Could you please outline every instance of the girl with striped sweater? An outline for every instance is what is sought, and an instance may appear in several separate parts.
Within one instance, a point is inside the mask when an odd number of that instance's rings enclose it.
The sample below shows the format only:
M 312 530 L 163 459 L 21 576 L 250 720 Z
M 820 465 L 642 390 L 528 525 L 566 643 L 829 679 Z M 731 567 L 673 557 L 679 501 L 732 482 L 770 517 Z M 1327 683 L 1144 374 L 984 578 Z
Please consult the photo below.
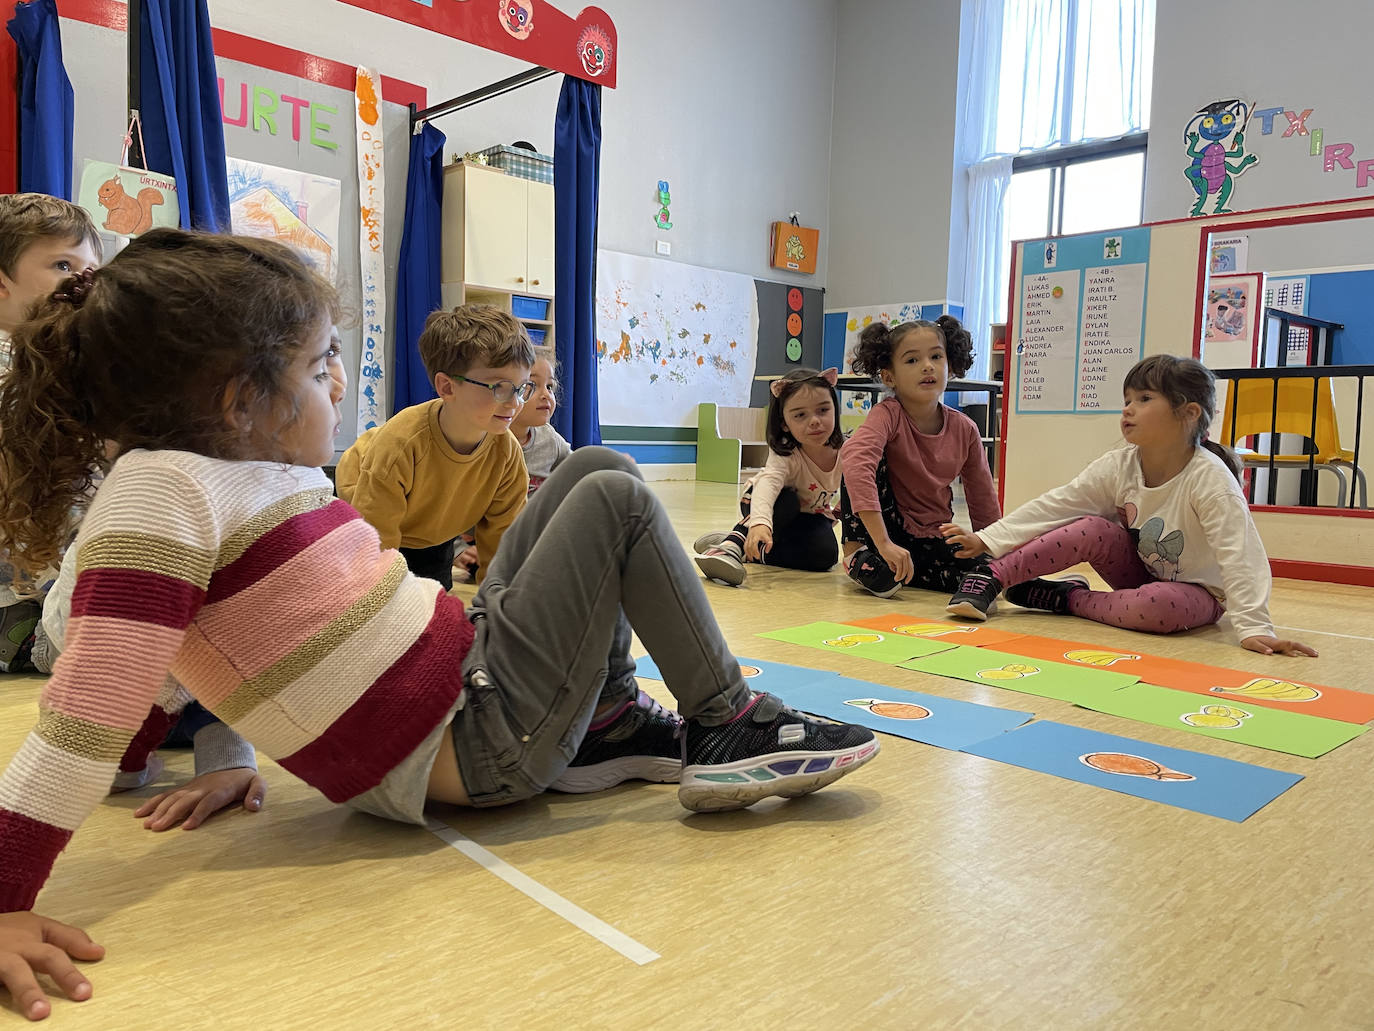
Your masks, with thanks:
M 350 506 L 336 499 L 319 465 L 332 460 L 343 392 L 326 365 L 338 306 L 333 290 L 288 248 L 268 241 L 160 229 L 137 238 L 106 267 L 69 281 L 15 334 L 13 367 L 0 383 L 0 544 L 36 568 L 54 559 L 69 513 L 112 440 L 120 452 L 82 522 L 66 646 L 41 697 L 38 723 L 0 778 L 0 978 L 27 1017 L 41 1020 L 51 1009 L 34 973 L 46 972 L 71 999 L 89 998 L 92 988 L 70 959 L 96 959 L 104 952 L 80 930 L 29 912 L 57 857 L 128 755 L 150 752 L 191 697 L 265 753 L 332 800 L 399 820 L 421 822 L 426 801 L 486 807 L 519 801 L 551 787 L 587 792 L 632 778 L 679 782 L 679 801 L 697 812 L 738 808 L 768 796 L 812 792 L 865 763 L 879 748 L 869 730 L 810 719 L 747 687 L 663 510 L 628 461 L 602 448 L 580 449 L 549 478 L 507 534 L 469 611 L 432 581 L 415 577 Z M 638 692 L 629 648 L 632 626 L 654 657 L 686 720 Z

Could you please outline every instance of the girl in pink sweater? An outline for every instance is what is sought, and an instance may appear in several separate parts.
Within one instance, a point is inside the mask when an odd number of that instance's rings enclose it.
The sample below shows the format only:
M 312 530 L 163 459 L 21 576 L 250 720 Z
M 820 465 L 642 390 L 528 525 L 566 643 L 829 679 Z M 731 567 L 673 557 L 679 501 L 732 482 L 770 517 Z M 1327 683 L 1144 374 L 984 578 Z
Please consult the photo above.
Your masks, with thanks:
M 838 457 L 843 438 L 838 426 L 837 369 L 821 372 L 801 367 L 772 382 L 765 430 L 770 450 L 765 467 L 748 482 L 739 503 L 743 518 L 731 531 L 706 534 L 696 540 L 696 563 L 706 576 L 735 587 L 744 582 L 746 561 L 817 572 L 829 570 L 839 557 L 834 528 L 842 470 Z
M 13 368 L 0 379 L 0 544 L 35 567 L 54 559 L 70 513 L 112 440 L 120 453 L 81 523 L 66 645 L 41 696 L 38 723 L 0 778 L 0 981 L 31 1020 L 51 1010 L 34 972 L 45 972 L 73 999 L 89 998 L 92 988 L 70 959 L 97 959 L 104 951 L 79 930 L 29 912 L 56 859 L 80 823 L 101 800 L 124 756 L 150 752 L 191 697 L 329 800 L 398 820 L 422 824 L 426 802 L 488 807 L 520 801 L 550 788 L 590 792 L 634 778 L 678 783 L 681 804 L 696 811 L 721 810 L 816 790 L 865 763 L 879 748 L 869 730 L 810 719 L 747 687 L 665 513 L 628 460 L 602 448 L 581 449 L 553 473 L 508 532 L 469 611 L 433 581 L 416 577 L 349 505 L 335 498 L 320 465 L 332 459 L 344 390 L 327 365 L 338 302 L 332 289 L 291 250 L 275 242 L 157 229 L 134 240 L 106 268 L 68 280 L 15 335 Z M 686 720 L 638 692 L 629 650 L 632 627 L 655 659 Z
M 883 598 L 896 593 L 903 584 L 941 591 L 954 591 L 965 573 L 977 567 L 975 560 L 958 558 L 942 537 L 940 527 L 952 521 L 952 480 L 959 477 L 975 530 L 996 521 L 1001 515 L 978 428 L 971 419 L 941 402 L 950 375 L 963 376 L 972 364 L 972 339 L 955 317 L 943 314 L 936 322 L 916 321 L 891 327 L 877 322 L 863 330 L 853 364 L 855 372 L 878 379 L 895 395 L 874 406 L 862 426 L 852 434 L 840 453 L 844 469 L 842 522 L 846 567 L 850 577 L 866 590 Z

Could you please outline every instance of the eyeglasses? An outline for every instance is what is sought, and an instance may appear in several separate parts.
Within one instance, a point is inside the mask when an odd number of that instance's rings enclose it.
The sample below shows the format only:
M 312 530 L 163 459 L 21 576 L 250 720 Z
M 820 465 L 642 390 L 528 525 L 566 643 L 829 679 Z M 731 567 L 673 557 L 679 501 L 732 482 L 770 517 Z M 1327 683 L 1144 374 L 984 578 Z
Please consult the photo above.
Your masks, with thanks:
M 453 374 L 450 378 L 489 389 L 492 393 L 493 399 L 498 403 L 506 403 L 515 400 L 523 404 L 531 397 L 536 388 L 534 383 L 527 381 L 518 385 L 504 379 L 493 384 L 475 380 L 461 375 Z

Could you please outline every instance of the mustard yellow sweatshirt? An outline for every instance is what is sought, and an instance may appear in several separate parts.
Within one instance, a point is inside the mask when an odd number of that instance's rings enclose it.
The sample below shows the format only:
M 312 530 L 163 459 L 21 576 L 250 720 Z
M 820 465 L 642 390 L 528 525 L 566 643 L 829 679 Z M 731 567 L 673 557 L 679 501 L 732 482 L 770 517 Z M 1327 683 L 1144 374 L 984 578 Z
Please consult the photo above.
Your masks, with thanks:
M 519 443 L 510 432 L 489 433 L 471 454 L 459 454 L 447 442 L 438 424 L 442 401 L 436 399 L 401 411 L 381 426 L 367 431 L 342 455 L 336 470 L 337 496 L 352 505 L 379 533 L 382 548 L 424 548 L 442 544 L 475 526 L 476 544 L 481 561 L 479 575 L 484 574 L 507 529 L 522 509 L 527 496 L 528 478 Z

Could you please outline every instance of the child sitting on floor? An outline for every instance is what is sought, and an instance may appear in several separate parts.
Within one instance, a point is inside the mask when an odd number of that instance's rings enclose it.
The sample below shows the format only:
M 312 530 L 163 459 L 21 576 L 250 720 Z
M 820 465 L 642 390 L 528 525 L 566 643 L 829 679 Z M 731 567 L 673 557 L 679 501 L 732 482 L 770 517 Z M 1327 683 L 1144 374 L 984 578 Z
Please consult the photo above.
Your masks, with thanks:
M 837 369 L 820 372 L 802 367 L 772 382 L 766 420 L 769 454 L 764 468 L 747 483 L 739 504 L 743 518 L 731 531 L 710 533 L 698 538 L 694 546 L 696 564 L 707 577 L 735 587 L 745 582 L 745 561 L 818 572 L 830 569 L 839 557 L 834 528 L 842 471 L 839 458 L 843 437 L 838 427 Z
M 960 479 L 974 529 L 993 523 L 1001 514 L 979 429 L 971 419 L 941 402 L 951 372 L 958 377 L 968 372 L 973 354 L 971 338 L 956 318 L 943 314 L 936 322 L 918 321 L 891 327 L 877 321 L 864 329 L 852 364 L 856 372 L 879 379 L 895 395 L 876 404 L 843 446 L 842 528 L 848 575 L 866 590 L 880 597 L 891 597 L 903 584 L 952 592 L 976 562 L 956 557 L 940 535 L 940 526 L 952 521 L 953 479 Z
M 69 285 L 15 335 L 13 367 L 0 384 L 0 545 L 35 566 L 55 559 L 73 500 L 110 440 L 120 454 L 82 522 L 66 647 L 40 701 L 38 723 L 0 778 L 0 979 L 25 1017 L 41 1020 L 51 1007 L 34 974 L 42 970 L 72 999 L 89 999 L 92 987 L 70 961 L 104 954 L 81 930 L 29 913 L 61 850 L 101 798 L 134 738 L 156 744 L 144 721 L 177 708 L 164 687 L 170 672 L 197 701 L 334 802 L 418 824 L 427 801 L 490 807 L 530 799 L 574 768 L 603 785 L 673 765 L 681 803 L 693 811 L 735 810 L 771 796 L 795 797 L 830 784 L 876 756 L 879 742 L 864 728 L 813 719 L 748 688 L 661 505 L 628 460 L 602 448 L 581 448 L 550 477 L 509 532 L 468 612 L 432 580 L 415 577 L 350 505 L 336 499 L 320 465 L 333 458 L 343 392 L 327 366 L 337 302 L 333 289 L 290 249 L 273 241 L 156 229 L 136 239 L 84 286 Z M 656 662 L 686 719 L 647 702 L 635 685 L 631 628 Z
M 1170 633 L 1214 623 L 1226 612 L 1244 648 L 1265 654 L 1316 655 L 1307 644 L 1276 638 L 1268 609 L 1271 579 L 1268 560 L 1239 484 L 1239 464 L 1232 452 L 1207 438 L 1216 408 L 1213 373 L 1195 359 L 1156 354 L 1137 363 L 1126 375 L 1121 429 L 1127 445 L 1098 458 L 1067 485 L 1053 489 L 974 534 L 950 523 L 941 532 L 966 557 L 995 556 L 985 570 L 968 574 L 950 601 L 948 612 L 975 620 L 985 620 L 993 600 L 1005 589 L 1008 600 L 1020 606 L 1079 616 L 1121 628 L 1156 633 Z M 1089 591 L 1086 578 L 1036 579 L 1086 561 L 1109 583 L 1108 592 Z

